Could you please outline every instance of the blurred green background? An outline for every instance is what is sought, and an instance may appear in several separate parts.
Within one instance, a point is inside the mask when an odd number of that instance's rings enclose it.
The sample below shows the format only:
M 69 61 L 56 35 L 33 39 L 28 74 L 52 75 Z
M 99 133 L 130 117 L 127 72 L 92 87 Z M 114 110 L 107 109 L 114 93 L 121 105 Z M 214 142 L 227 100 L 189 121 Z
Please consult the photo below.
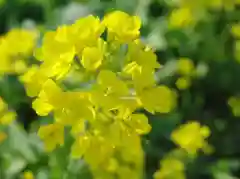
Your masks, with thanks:
M 101 17 L 106 13 L 115 9 L 122 10 L 131 14 L 137 14 L 142 18 L 143 24 L 141 31 L 142 37 L 145 41 L 155 48 L 160 63 L 165 65 L 164 70 L 160 75 L 161 82 L 176 89 L 178 93 L 178 107 L 171 113 L 166 115 L 150 116 L 152 127 L 151 133 L 145 137 L 144 149 L 146 153 L 146 161 L 145 170 L 149 179 L 159 166 L 159 161 L 163 156 L 176 147 L 170 139 L 170 133 L 180 124 L 190 120 L 196 120 L 209 126 L 212 132 L 209 142 L 215 149 L 214 153 L 206 156 L 202 154 L 187 166 L 187 179 L 235 179 L 240 178 L 240 118 L 233 115 L 232 111 L 227 102 L 229 98 L 240 94 L 240 65 L 234 54 L 234 39 L 231 33 L 231 24 L 240 21 L 240 8 L 237 7 L 231 11 L 219 10 L 212 11 L 205 17 L 198 21 L 194 28 L 169 29 L 166 24 L 167 19 L 172 9 L 172 0 L 77 0 L 73 1 L 67 0 L 0 0 L 0 34 L 2 35 L 13 27 L 38 28 L 42 30 L 55 28 L 61 24 L 68 24 L 83 16 L 94 14 Z M 31 108 L 31 100 L 26 96 L 23 86 L 18 81 L 15 75 L 5 77 L 0 82 L 0 94 L 11 107 L 17 111 L 19 121 L 25 129 L 12 126 L 8 129 L 8 142 L 0 145 L 0 179 L 19 179 L 24 171 L 31 170 L 37 179 L 57 178 L 76 179 L 87 179 L 92 178 L 84 162 L 69 159 L 70 141 L 64 147 L 49 155 L 44 154 L 36 134 L 32 132 L 39 123 L 43 123 L 51 119 L 45 118 L 39 118 Z M 192 59 L 199 72 L 198 77 L 193 79 L 190 87 L 184 90 L 178 90 L 175 83 L 179 76 L 175 74 L 176 68 L 176 60 L 181 57 L 186 57 Z

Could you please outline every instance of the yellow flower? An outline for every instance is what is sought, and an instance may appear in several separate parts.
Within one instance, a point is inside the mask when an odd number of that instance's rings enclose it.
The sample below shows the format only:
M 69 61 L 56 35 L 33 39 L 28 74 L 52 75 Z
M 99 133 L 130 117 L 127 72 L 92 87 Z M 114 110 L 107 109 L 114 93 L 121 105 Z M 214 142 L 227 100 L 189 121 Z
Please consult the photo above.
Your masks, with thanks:
M 173 91 L 171 91 L 168 87 L 164 86 L 158 86 L 153 88 L 147 89 L 143 91 L 139 94 L 139 101 L 140 103 L 143 107 L 145 109 L 149 112 L 152 113 L 158 112 L 163 113 L 167 113 L 171 111 L 175 106 L 176 102 L 176 96 Z
M 101 39 L 99 39 L 98 46 L 89 47 L 85 47 L 83 50 L 82 55 L 81 62 L 84 68 L 90 71 L 93 71 L 100 67 L 102 63 L 104 56 L 105 49 L 106 43 Z
M 201 125 L 197 122 L 191 122 L 182 125 L 172 133 L 171 137 L 174 142 L 182 148 L 186 150 L 189 154 L 196 154 L 199 149 L 203 149 L 208 146 L 207 142 L 204 140 L 207 139 L 210 135 L 210 129 L 206 126 L 199 126 Z
M 180 28 L 188 26 L 192 24 L 194 19 L 193 18 L 193 12 L 192 14 L 191 9 L 187 8 L 181 8 L 177 9 L 174 9 L 169 18 L 169 22 L 170 28 Z
M 105 167 L 107 168 L 105 169 L 111 173 L 115 173 L 118 169 L 119 165 L 117 160 L 114 158 L 109 158 L 111 159 L 107 160 L 106 165 Z
M 0 144 L 7 138 L 7 134 L 3 132 L 0 131 Z
M 178 89 L 183 90 L 189 88 L 189 87 L 191 84 L 191 82 L 189 78 L 185 77 L 183 77 L 179 78 L 176 82 L 176 85 Z
M 48 152 L 50 152 L 54 150 L 58 145 L 62 146 L 64 143 L 64 126 L 61 125 L 57 123 L 53 123 L 55 124 L 44 125 L 46 126 L 40 126 L 38 133 L 38 136 L 43 140 L 45 149 Z
M 149 125 L 147 116 L 143 114 L 132 114 L 128 120 L 125 122 L 129 123 L 127 124 L 133 128 L 131 129 L 135 129 L 136 132 L 141 135 L 149 133 L 151 129 L 151 126 Z
M 27 95 L 31 97 L 33 97 L 37 96 L 41 89 L 43 84 L 47 81 L 48 78 L 44 72 L 37 67 L 39 66 L 33 66 L 29 68 L 23 75 L 19 77 L 20 81 L 24 84 L 26 91 Z
M 92 89 L 91 96 L 91 100 L 93 104 L 104 109 L 105 110 L 109 110 L 118 109 L 124 105 L 121 98 L 129 95 L 129 90 L 127 84 L 123 81 L 119 79 L 115 73 L 109 70 L 101 70 L 97 78 L 97 85 L 94 86 L 96 87 Z
M 1 116 L 0 117 L 0 124 L 5 125 L 10 125 L 16 118 L 16 113 L 12 111 L 8 111 L 6 112 Z
M 90 137 L 86 135 L 80 135 L 78 136 L 77 136 L 73 145 L 72 144 L 71 155 L 73 158 L 82 158 L 83 156 L 87 151 L 90 146 Z
M 23 179 L 34 179 L 34 176 L 32 172 L 30 171 L 25 171 L 23 174 Z
M 194 65 L 192 60 L 187 58 L 181 58 L 177 61 L 178 73 L 182 75 L 188 76 L 192 75 L 192 74 L 194 70 Z
M 84 155 L 84 159 L 92 168 L 96 168 L 100 166 L 100 164 L 107 160 L 108 158 L 112 156 L 114 149 L 112 145 L 101 136 L 95 135 L 96 136 L 91 136 L 91 142 L 90 146 L 87 151 L 86 151 Z
M 56 102 L 52 103 L 53 105 L 54 116 L 56 121 L 64 125 L 68 125 L 72 126 L 77 129 L 81 129 L 81 123 L 84 121 L 94 121 L 96 113 L 90 101 L 90 94 L 82 92 L 65 92 L 56 97 Z M 66 99 L 62 102 L 61 99 Z M 79 124 L 79 128 L 77 127 Z M 81 108 L 78 107 L 81 106 Z
M 12 64 L 13 68 L 13 71 L 17 73 L 17 74 L 21 74 L 27 71 L 28 67 L 27 64 L 24 59 L 23 60 L 21 56 L 20 58 L 16 58 L 16 61 Z
M 91 15 L 88 16 L 83 18 L 82 18 L 76 21 L 71 27 L 70 37 L 70 41 L 74 43 L 78 54 L 80 54 L 84 48 L 84 47 L 91 46 L 95 46 L 97 43 L 99 38 L 103 32 L 104 32 L 105 28 L 103 24 L 98 17 L 95 17 Z
M 121 179 L 131 178 L 132 179 L 138 179 L 140 177 L 138 173 L 133 170 L 129 167 L 125 166 L 121 167 L 118 169 L 118 178 Z
M 6 36 L 6 40 L 8 44 L 9 49 L 7 50 L 9 51 L 13 54 L 17 54 L 19 53 L 25 55 L 30 55 L 32 51 L 35 46 L 38 34 L 36 33 L 38 32 L 28 30 L 20 29 L 13 29 L 9 31 Z M 19 40 L 16 40 L 17 39 Z
M 231 31 L 234 37 L 236 38 L 240 38 L 240 24 L 235 24 L 233 25 L 232 26 Z
M 72 61 L 72 58 L 75 52 L 75 50 L 74 46 L 69 40 L 65 31 L 65 26 L 61 27 L 57 27 L 59 28 L 55 31 L 50 31 L 45 34 L 43 38 L 42 53 L 44 59 L 39 59 L 37 60 L 44 61 L 53 61 L 56 59 L 61 59 L 68 62 Z
M 156 70 L 162 66 L 157 62 L 157 58 L 156 54 L 154 54 L 153 50 L 145 46 L 138 40 L 134 41 L 135 42 L 130 43 L 126 57 L 126 62 L 127 62 L 123 68 L 122 72 L 122 76 L 127 78 L 131 77 L 132 79 L 132 83 L 134 87 L 137 92 L 141 91 L 145 88 L 149 88 L 155 86 L 156 86 L 155 68 Z
M 155 74 L 153 70 L 148 68 L 141 68 L 143 69 L 136 70 L 132 73 L 132 77 L 135 90 L 138 91 L 145 90 L 143 89 L 151 87 L 155 86 L 156 82 L 155 78 Z
M 114 11 L 105 16 L 104 21 L 103 21 L 106 26 L 108 30 L 109 40 L 115 40 L 121 43 L 127 43 L 132 41 L 138 38 L 140 33 L 141 21 L 139 17 L 135 16 L 131 16 L 124 12 L 120 11 Z
M 160 163 L 160 169 L 156 172 L 154 174 L 154 179 L 186 179 L 184 171 L 185 169 L 183 162 L 177 159 L 173 158 L 172 158 L 166 157 L 168 158 L 164 158 Z
M 157 61 L 157 56 L 152 49 L 143 44 L 138 38 L 137 40 L 136 40 L 132 42 L 128 45 L 127 60 L 131 62 L 136 62 L 139 66 L 143 68 L 156 69 L 161 67 L 161 66 Z
M 0 66 L 0 73 L 15 74 L 19 74 L 23 73 L 26 69 L 27 64 L 26 63 L 24 59 L 28 56 L 32 54 L 31 53 L 35 45 L 36 40 L 37 36 L 37 33 L 35 32 L 22 29 L 11 29 L 5 36 L 1 37 L 0 42 L 0 55 L 1 59 Z M 15 40 L 18 39 L 17 41 Z
M 127 95 L 129 91 L 127 85 L 122 80 L 118 79 L 115 73 L 111 71 L 107 70 L 102 70 L 99 74 L 97 80 L 97 81 L 100 86 L 106 93 L 107 94 L 114 94 L 112 93 L 119 95 Z
M 66 26 L 62 27 L 58 27 L 57 31 L 48 32 L 44 35 L 42 47 L 38 50 L 38 57 L 41 57 L 40 61 L 43 61 L 40 68 L 45 72 L 48 77 L 56 77 L 56 79 L 59 79 L 65 76 L 68 71 L 69 71 L 76 52 L 75 49 L 74 45 L 67 37 L 65 30 Z
M 0 125 L 8 125 L 12 123 L 16 118 L 16 113 L 14 111 L 10 111 L 8 108 L 8 106 L 1 98 L 0 96 Z
M 63 100 L 62 102 L 61 90 L 56 84 L 55 82 L 50 79 L 48 79 L 43 85 L 43 86 L 38 96 L 39 97 L 35 99 L 32 104 L 33 110 L 34 108 L 38 115 L 43 116 L 47 115 L 55 108 L 56 108 L 63 103 L 65 102 Z
M 78 120 L 76 121 L 71 123 L 72 125 L 71 133 L 74 137 L 77 136 L 82 135 L 82 132 L 83 134 L 86 130 L 86 127 L 87 121 L 83 120 Z

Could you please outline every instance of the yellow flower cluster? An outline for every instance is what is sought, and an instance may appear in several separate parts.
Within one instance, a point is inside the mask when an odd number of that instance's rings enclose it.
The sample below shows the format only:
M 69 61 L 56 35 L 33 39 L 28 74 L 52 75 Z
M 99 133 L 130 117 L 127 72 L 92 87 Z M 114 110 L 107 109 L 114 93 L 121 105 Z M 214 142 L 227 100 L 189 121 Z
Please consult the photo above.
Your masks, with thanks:
M 37 35 L 37 33 L 33 31 L 26 30 L 20 29 L 13 29 L 0 38 L 0 59 L 1 57 L 0 66 L 0 76 L 4 74 L 13 74 L 17 73 L 18 74 L 24 72 L 27 68 L 27 64 L 25 60 L 32 52 L 33 49 L 36 43 Z
M 141 178 L 143 167 L 143 161 L 144 157 L 141 142 L 141 136 L 148 133 L 151 129 L 146 115 L 139 112 L 139 109 L 144 109 L 153 114 L 158 113 L 169 113 L 175 106 L 176 100 L 176 96 L 174 92 L 166 86 L 157 84 L 155 74 L 155 70 L 161 67 L 157 60 L 157 56 L 152 49 L 142 43 L 139 38 L 141 22 L 138 16 L 132 16 L 120 11 L 115 11 L 108 14 L 101 20 L 97 17 L 91 15 L 80 19 L 71 25 L 66 25 L 59 27 L 54 31 L 47 32 L 43 39 L 42 46 L 35 51 L 35 56 L 40 62 L 40 66 L 34 65 L 30 69 L 19 78 L 24 84 L 28 95 L 35 99 L 32 105 L 39 116 L 54 115 L 54 123 L 39 127 L 38 134 L 44 143 L 45 149 L 49 152 L 53 151 L 56 147 L 64 145 L 65 128 L 70 128 L 75 141 L 72 147 L 72 158 L 83 158 L 87 163 L 96 179 L 109 179 L 117 177 L 121 179 L 129 178 L 133 179 L 137 179 Z M 69 90 L 65 84 L 71 72 L 87 74 L 89 77 L 86 85 L 79 84 L 76 88 Z
M 168 20 L 170 29 L 171 28 L 183 28 L 195 25 L 196 21 L 200 18 L 205 16 L 202 15 L 207 14 L 208 10 L 209 9 L 219 10 L 223 9 L 229 11 L 233 10 L 237 7 L 236 6 L 240 4 L 240 0 L 194 0 L 196 1 L 190 0 L 178 0 L 180 1 L 176 1 L 176 8 L 174 8 L 170 15 Z

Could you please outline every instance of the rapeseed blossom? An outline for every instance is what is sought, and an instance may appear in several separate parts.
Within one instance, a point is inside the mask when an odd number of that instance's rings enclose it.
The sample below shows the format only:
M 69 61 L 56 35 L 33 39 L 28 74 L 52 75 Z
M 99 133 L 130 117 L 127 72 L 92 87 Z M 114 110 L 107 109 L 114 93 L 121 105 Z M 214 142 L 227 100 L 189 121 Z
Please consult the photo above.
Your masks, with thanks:
M 39 137 L 44 141 L 45 150 L 49 152 L 54 150 L 55 149 L 57 145 L 63 145 L 64 143 L 64 127 L 62 125 L 55 123 L 57 124 L 50 124 L 45 126 L 41 126 L 41 127 L 38 132 Z
M 135 16 L 131 16 L 124 12 L 120 11 L 115 11 L 111 13 L 110 13 L 105 16 L 104 21 L 103 21 L 106 26 L 108 30 L 108 34 L 109 40 L 117 41 L 123 43 L 127 43 L 137 39 L 140 34 L 141 21 L 139 17 Z
M 0 96 L 0 125 L 4 125 L 6 126 L 11 124 L 16 118 L 16 113 L 14 111 L 10 110 L 9 111 L 8 105 L 4 102 L 2 98 Z
M 66 125 L 71 127 L 71 134 L 75 140 L 73 145 L 71 154 L 73 158 L 83 158 L 88 164 L 95 178 L 112 178 L 117 175 L 120 178 L 125 178 L 131 176 L 131 178 L 141 178 L 144 157 L 141 142 L 141 136 L 150 132 L 151 128 L 146 115 L 135 111 L 142 108 L 152 113 L 168 113 L 175 107 L 175 93 L 166 86 L 157 84 L 155 77 L 155 71 L 161 67 L 153 50 L 147 46 L 143 44 L 139 38 L 141 21 L 138 16 L 131 16 L 123 12 L 115 11 L 105 16 L 102 21 L 97 17 L 91 15 L 78 20 L 72 25 L 58 27 L 55 31 L 48 32 L 44 35 L 42 46 L 37 49 L 35 57 L 40 61 L 40 66 L 33 66 L 20 77 L 26 88 L 28 95 L 34 98 L 32 106 L 40 116 L 45 116 L 51 114 L 54 116 L 54 123 L 45 126 L 41 126 L 38 133 L 44 144 L 46 151 L 51 152 L 58 146 L 64 145 L 64 129 Z M 77 88 L 73 91 L 63 89 L 63 83 L 67 76 L 73 69 L 78 73 L 87 73 L 91 76 L 92 80 L 86 89 Z M 111 64 L 113 59 L 118 62 L 119 67 L 113 69 Z M 108 35 L 107 42 L 101 36 L 105 29 Z
M 182 7 L 183 8 L 174 9 L 169 18 L 169 24 L 170 28 L 179 28 L 186 27 L 194 23 L 194 18 L 192 10 L 190 8 Z
M 0 64 L 0 75 L 7 74 L 13 74 L 18 73 L 16 74 L 21 74 L 26 71 L 27 67 L 26 57 L 27 58 L 30 54 L 31 56 L 32 51 L 36 44 L 37 37 L 37 33 L 38 32 L 21 29 L 13 29 L 0 38 L 0 55 L 1 59 Z M 18 39 L 17 41 L 15 40 Z
M 183 149 L 191 155 L 195 155 L 201 148 L 204 152 L 205 149 L 209 148 L 207 142 L 205 141 L 210 135 L 210 129 L 206 126 L 202 126 L 197 122 L 192 121 L 194 122 L 189 122 L 180 126 L 178 129 L 174 130 L 171 136 L 172 140 L 181 148 Z
M 190 87 L 192 79 L 195 75 L 196 70 L 193 61 L 191 59 L 184 57 L 177 59 L 177 75 L 181 76 L 177 79 L 176 84 L 177 88 L 180 90 L 184 90 Z
M 184 171 L 185 169 L 184 163 L 180 160 L 176 158 L 170 157 L 165 157 L 164 159 L 160 161 L 160 168 L 154 175 L 154 179 L 186 179 Z
M 181 90 L 183 90 L 189 88 L 190 84 L 191 86 L 191 81 L 189 77 L 181 77 L 177 79 L 176 84 L 177 88 Z
M 178 73 L 181 75 L 188 76 L 192 75 L 194 71 L 194 65 L 192 60 L 188 58 L 180 58 L 177 62 Z
M 240 37 L 240 24 L 239 23 L 237 24 L 233 24 L 231 28 L 232 35 L 236 38 L 239 39 Z
M 30 171 L 25 171 L 23 174 L 23 175 L 22 179 L 34 179 L 34 176 L 32 172 Z
M 15 120 L 16 119 L 16 115 L 15 111 L 11 110 L 1 97 L 0 98 L 0 126 L 8 126 L 12 124 Z M 8 136 L 6 132 L 0 130 L 0 144 L 6 140 Z
M 38 133 L 43 142 L 44 147 L 47 152 L 51 152 L 57 148 L 63 146 L 66 132 L 65 128 L 70 128 L 70 134 L 75 139 L 71 149 L 71 157 L 77 159 L 83 159 L 89 166 L 94 178 L 99 179 L 113 178 L 117 177 L 121 179 L 129 178 L 134 179 L 143 178 L 144 153 L 141 141 L 142 136 L 148 134 L 151 130 L 147 115 L 139 111 L 143 109 L 153 114 L 160 113 L 169 113 L 175 108 L 177 95 L 174 91 L 165 85 L 159 84 L 155 72 L 161 68 L 154 50 L 140 40 L 141 21 L 139 17 L 130 15 L 120 11 L 115 11 L 106 15 L 102 20 L 92 15 L 81 18 L 73 24 L 60 26 L 55 30 L 47 32 L 43 38 L 42 45 L 36 49 L 34 53 L 40 65 L 33 65 L 19 78 L 24 85 L 28 95 L 33 98 L 32 107 L 40 117 L 50 115 L 54 118 L 52 123 L 40 126 Z M 202 127 L 199 135 L 195 129 L 197 144 L 191 141 L 186 143 L 182 138 L 182 131 L 176 131 L 173 135 L 173 140 L 183 148 L 190 152 L 202 147 Z M 161 163 L 163 170 L 156 177 L 168 176 L 169 163 L 174 163 L 174 172 L 181 177 L 184 169 L 180 161 L 173 159 L 166 159 Z M 85 74 L 88 78 L 87 85 L 76 84 L 73 89 L 68 89 L 66 83 L 70 74 Z M 190 60 L 183 59 L 179 60 L 179 74 L 187 76 L 191 76 L 194 67 Z M 184 15 L 187 19 L 189 15 L 187 10 Z M 102 38 L 105 31 L 108 38 Z M 186 22 L 173 22 L 178 25 Z M 206 138 L 207 134 L 203 133 Z

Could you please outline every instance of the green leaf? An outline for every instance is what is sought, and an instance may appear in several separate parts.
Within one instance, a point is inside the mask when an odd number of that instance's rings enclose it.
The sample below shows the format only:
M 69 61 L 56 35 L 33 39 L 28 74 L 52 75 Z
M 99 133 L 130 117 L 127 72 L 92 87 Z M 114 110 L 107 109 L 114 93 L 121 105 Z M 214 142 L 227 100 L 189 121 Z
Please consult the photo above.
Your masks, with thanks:
M 14 125 L 9 126 L 9 142 L 10 146 L 9 147 L 15 151 L 20 154 L 28 161 L 33 163 L 37 161 L 36 155 L 33 151 L 31 144 L 29 140 L 29 138 L 27 134 L 24 130 L 17 126 L 18 125 L 12 124 Z
M 11 162 L 9 167 L 7 168 L 6 173 L 7 176 L 14 176 L 21 172 L 26 166 L 27 165 L 27 161 L 20 157 L 15 157 L 11 159 Z
M 36 179 L 48 179 L 49 177 L 49 172 L 45 169 L 40 169 L 37 174 L 36 177 Z

